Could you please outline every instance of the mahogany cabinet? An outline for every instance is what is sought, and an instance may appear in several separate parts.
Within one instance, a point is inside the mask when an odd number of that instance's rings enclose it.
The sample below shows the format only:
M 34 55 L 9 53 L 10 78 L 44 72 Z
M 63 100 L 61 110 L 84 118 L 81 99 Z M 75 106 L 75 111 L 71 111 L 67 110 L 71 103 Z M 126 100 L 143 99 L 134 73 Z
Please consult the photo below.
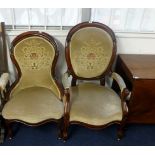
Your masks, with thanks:
M 128 123 L 147 123 L 151 124 L 155 123 L 155 55 L 135 55 L 120 54 L 117 58 L 115 70 L 117 72 L 122 76 L 126 83 L 128 88 L 131 92 L 131 96 L 128 105 L 129 110 Z

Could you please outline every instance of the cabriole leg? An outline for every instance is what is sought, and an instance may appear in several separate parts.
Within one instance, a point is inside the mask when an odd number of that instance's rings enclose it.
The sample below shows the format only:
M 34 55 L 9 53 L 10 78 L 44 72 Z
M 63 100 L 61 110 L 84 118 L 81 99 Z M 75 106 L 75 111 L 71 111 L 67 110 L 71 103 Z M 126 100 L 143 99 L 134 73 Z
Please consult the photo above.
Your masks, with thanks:
M 63 137 L 63 118 L 61 118 L 58 123 L 58 128 L 59 132 L 58 135 L 58 139 L 62 139 Z
M 3 118 L 1 116 L 0 121 L 0 143 L 3 143 L 4 141 L 5 129 L 4 130 Z
M 119 141 L 124 137 L 125 133 L 125 129 L 126 121 L 128 119 L 125 118 L 121 123 L 118 129 L 117 136 L 117 140 Z
M 63 132 L 63 138 L 64 142 L 68 139 L 68 135 L 69 121 L 67 117 L 66 119 L 64 119 Z
M 5 124 L 7 132 L 7 137 L 10 139 L 14 138 L 13 137 L 12 124 L 10 121 L 6 120 L 5 119 Z

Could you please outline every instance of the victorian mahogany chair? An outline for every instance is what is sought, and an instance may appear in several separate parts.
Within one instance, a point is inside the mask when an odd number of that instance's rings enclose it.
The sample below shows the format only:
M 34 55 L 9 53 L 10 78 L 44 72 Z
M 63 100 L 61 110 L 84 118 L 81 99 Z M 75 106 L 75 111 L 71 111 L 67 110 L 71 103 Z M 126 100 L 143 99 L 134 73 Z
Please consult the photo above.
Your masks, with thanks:
M 13 41 L 11 47 L 11 58 L 17 70 L 17 78 L 11 86 L 9 90 L 4 97 L 5 97 L 5 103 L 3 103 L 2 115 L 5 120 L 5 123 L 7 131 L 7 136 L 12 139 L 12 131 L 11 126 L 13 122 L 19 122 L 28 125 L 32 126 L 36 126 L 53 121 L 57 122 L 61 130 L 60 124 L 64 113 L 64 107 L 62 101 L 63 91 L 61 88 L 61 86 L 56 79 L 55 72 L 55 66 L 57 61 L 58 55 L 57 45 L 53 37 L 43 32 L 32 31 L 30 32 L 26 32 L 16 37 Z M 2 93 L 5 88 L 7 81 L 5 75 L 0 79 L 1 83 Z
M 68 34 L 66 40 L 66 44 L 65 51 L 67 64 L 68 68 L 66 73 L 64 75 L 62 80 L 65 90 L 64 104 L 65 104 L 64 124 L 63 133 L 63 138 L 66 140 L 68 136 L 68 128 L 70 124 L 80 124 L 87 127 L 92 128 L 103 128 L 112 124 L 116 123 L 120 124 L 118 131 L 118 140 L 123 136 L 123 129 L 125 125 L 128 113 L 128 109 L 125 101 L 129 93 L 123 80 L 118 74 L 112 71 L 112 65 L 114 61 L 116 54 L 116 40 L 114 32 L 107 26 L 103 24 L 95 22 L 92 23 L 86 22 L 77 25 L 72 28 Z M 120 96 L 116 93 L 109 87 L 105 86 L 105 75 L 116 81 L 121 91 Z M 93 80 L 99 80 L 100 84 L 89 82 Z M 86 80 L 88 83 L 81 83 L 76 80 Z M 68 77 L 72 75 L 71 86 Z

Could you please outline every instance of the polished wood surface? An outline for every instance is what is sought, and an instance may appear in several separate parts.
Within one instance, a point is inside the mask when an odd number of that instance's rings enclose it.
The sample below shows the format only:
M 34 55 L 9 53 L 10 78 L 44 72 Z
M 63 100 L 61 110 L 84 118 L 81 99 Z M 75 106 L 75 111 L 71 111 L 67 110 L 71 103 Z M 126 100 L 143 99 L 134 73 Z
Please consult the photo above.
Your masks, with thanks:
M 120 55 L 120 57 L 123 61 L 126 66 L 130 71 L 133 77 L 133 78 L 138 79 L 155 79 L 155 55 Z
M 155 122 L 155 55 L 122 55 L 122 54 L 118 56 L 118 57 L 115 70 L 123 77 L 127 85 L 131 92 L 131 97 L 128 103 L 129 112 L 128 119 L 128 123 L 141 123 L 154 124 Z

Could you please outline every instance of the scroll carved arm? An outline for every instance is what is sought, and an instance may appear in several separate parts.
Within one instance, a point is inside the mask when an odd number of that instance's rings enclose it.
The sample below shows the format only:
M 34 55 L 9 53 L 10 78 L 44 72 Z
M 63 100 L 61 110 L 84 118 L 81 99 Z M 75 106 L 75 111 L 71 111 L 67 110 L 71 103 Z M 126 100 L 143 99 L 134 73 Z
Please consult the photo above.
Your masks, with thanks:
M 120 94 L 121 98 L 121 102 L 122 106 L 123 114 L 125 117 L 128 113 L 128 108 L 126 103 L 127 99 L 128 101 L 130 97 L 130 92 L 129 91 L 126 87 L 126 85 L 122 77 L 118 74 L 114 72 L 111 74 L 111 78 L 114 80 L 115 80 L 119 87 L 121 92 L 121 96 Z

